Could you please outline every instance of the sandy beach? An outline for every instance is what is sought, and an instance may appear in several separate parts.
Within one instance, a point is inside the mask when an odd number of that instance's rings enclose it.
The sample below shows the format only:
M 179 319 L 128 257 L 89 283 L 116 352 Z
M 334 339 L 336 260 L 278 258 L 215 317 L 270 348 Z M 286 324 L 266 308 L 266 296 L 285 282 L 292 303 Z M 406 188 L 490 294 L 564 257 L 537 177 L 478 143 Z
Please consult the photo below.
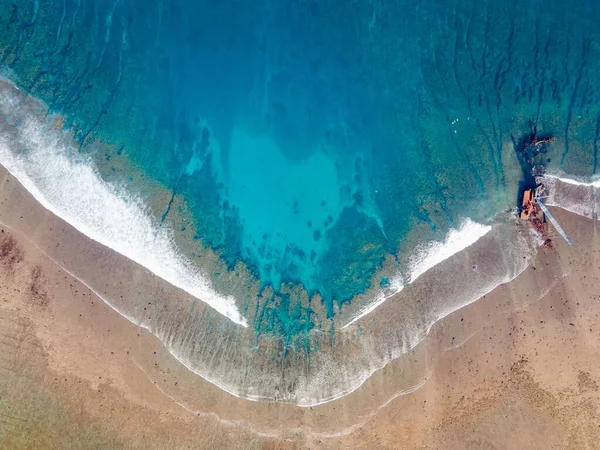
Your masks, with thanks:
M 8 449 L 104 449 L 305 448 L 443 449 L 598 448 L 600 440 L 600 395 L 599 302 L 600 244 L 596 221 L 555 208 L 551 210 L 573 241 L 571 248 L 556 238 L 554 250 L 541 249 L 529 268 L 513 281 L 500 286 L 480 300 L 449 315 L 432 327 L 427 340 L 372 375 L 358 390 L 338 400 L 310 408 L 249 401 L 232 396 L 194 374 L 177 361 L 151 333 L 127 320 L 103 301 L 101 292 L 92 290 L 41 250 L 49 245 L 63 246 L 73 262 L 91 257 L 106 261 L 105 272 L 95 274 L 101 281 L 129 269 L 128 276 L 149 277 L 142 267 L 133 268 L 125 258 L 96 244 L 41 207 L 3 168 L 0 174 L 0 428 L 0 447 Z M 156 290 L 163 281 L 156 279 Z
M 600 449 L 600 236 L 600 91 L 596 82 L 600 66 L 600 9 L 590 0 L 509 1 L 374 1 L 210 2 L 205 1 L 13 1 L 0 10 L 0 449 L 416 449 Z

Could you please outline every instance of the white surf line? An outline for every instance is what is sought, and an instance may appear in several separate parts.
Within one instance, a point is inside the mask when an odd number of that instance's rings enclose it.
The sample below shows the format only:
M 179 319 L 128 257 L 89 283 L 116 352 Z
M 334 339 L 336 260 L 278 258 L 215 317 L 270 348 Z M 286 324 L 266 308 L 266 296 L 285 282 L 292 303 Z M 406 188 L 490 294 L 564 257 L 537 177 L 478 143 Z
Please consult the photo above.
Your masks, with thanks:
M 419 277 L 427 271 L 447 259 L 472 245 L 493 229 L 490 225 L 483 225 L 466 218 L 462 223 L 458 229 L 450 229 L 448 232 L 444 241 L 431 241 L 421 246 L 416 249 L 418 253 L 410 258 L 411 271 L 410 276 L 410 283 L 412 283 Z
M 546 174 L 545 177 L 550 178 L 556 179 L 565 183 L 575 185 L 593 187 L 600 188 L 600 179 L 588 182 L 583 182 L 570 178 L 565 177 L 565 178 L 562 177 L 558 175 L 550 174 Z
M 370 313 L 383 303 L 390 297 L 401 291 L 404 288 L 401 288 L 393 294 L 388 296 L 384 296 L 378 300 L 377 300 L 368 307 L 361 311 L 358 315 L 345 325 L 340 328 L 342 329 L 346 328 L 359 320 Z
M 375 410 L 369 414 L 368 419 L 351 427 L 353 430 L 346 430 L 333 436 L 323 436 L 319 435 L 319 437 L 340 437 L 349 434 L 364 425 L 370 418 L 397 398 L 403 395 L 408 395 L 416 391 L 427 383 L 431 374 L 435 371 L 435 367 L 427 372 L 424 379 L 408 390 L 399 392 L 394 395 Z M 554 287 L 559 281 L 568 276 L 568 274 L 564 274 L 556 280 L 548 287 L 541 292 L 537 300 L 528 303 L 514 310 L 510 310 L 503 313 L 508 315 L 529 307 L 544 298 Z M 453 351 L 461 347 L 476 335 L 482 331 L 482 328 L 478 328 L 466 337 L 460 342 L 443 349 L 440 356 L 450 351 Z M 437 320 L 428 327 L 426 335 L 424 339 L 428 336 L 433 326 L 440 320 L 474 302 L 471 302 L 457 308 L 440 319 Z M 505 282 L 500 283 L 489 291 L 488 293 L 500 286 L 514 280 L 530 266 L 528 264 L 523 270 L 518 273 L 515 277 Z
M 87 237 L 109 248 L 135 262 L 174 286 L 183 290 L 194 297 L 204 302 L 235 323 L 246 328 L 248 327 L 246 319 L 241 316 L 231 301 L 223 308 L 211 301 L 206 299 L 203 295 L 193 292 L 197 289 L 191 289 L 179 280 L 175 280 L 158 267 L 149 267 L 155 265 L 150 263 L 151 261 L 146 260 L 146 264 L 139 262 L 144 258 L 133 256 L 127 251 L 119 250 L 115 244 L 108 241 L 80 224 L 69 219 L 55 210 L 49 202 L 47 202 L 39 190 L 30 183 L 24 182 L 23 178 L 18 176 L 14 172 L 7 168 L 7 169 L 29 192 L 41 205 L 54 214 L 59 217 Z
M 599 201 L 600 193 L 600 179 L 596 179 L 588 182 L 584 182 L 574 179 L 553 174 L 546 174 L 547 183 L 549 190 L 547 205 L 557 207 L 575 214 L 581 216 L 596 220 L 600 220 L 600 205 Z M 575 196 L 571 196 L 569 190 L 569 186 L 572 186 L 577 192 Z M 556 189 L 561 183 L 567 192 L 562 192 L 560 188 Z
M 409 260 L 412 264 L 410 280 L 409 283 L 413 283 L 417 278 L 433 267 L 477 242 L 482 237 L 486 235 L 493 228 L 488 225 L 482 225 L 467 218 L 461 225 L 458 230 L 454 229 L 449 230 L 444 241 L 432 241 L 416 249 L 418 253 L 412 256 Z M 365 316 L 369 314 L 388 299 L 402 290 L 404 286 L 403 285 L 393 293 L 382 297 L 366 308 L 362 310 L 349 322 L 340 328 L 343 329 L 351 325 Z
M 350 394 L 361 387 L 374 373 L 384 368 L 400 356 L 409 352 L 428 337 L 432 329 L 435 324 L 451 314 L 477 301 L 497 288 L 502 285 L 509 283 L 515 279 L 529 267 L 529 263 L 511 278 L 504 280 L 502 280 L 492 287 L 488 288 L 477 294 L 470 300 L 462 304 L 445 311 L 428 325 L 424 334 L 421 338 L 417 337 L 418 341 L 406 348 L 403 348 L 397 356 L 392 356 L 388 359 L 379 367 L 367 371 L 363 374 L 363 378 L 358 384 L 339 395 L 330 397 L 314 404 L 306 405 L 299 405 L 297 406 L 306 407 L 316 406 L 333 401 Z
M 435 367 L 428 371 L 424 379 L 413 387 L 406 391 L 400 391 L 394 395 L 380 406 L 368 416 L 370 418 L 397 398 L 403 395 L 408 395 L 416 391 L 427 383 L 431 374 L 435 371 Z M 527 308 L 544 298 L 556 285 L 560 281 L 569 275 L 567 273 L 563 273 L 563 275 L 557 279 L 548 287 L 541 292 L 537 300 L 531 301 L 524 305 L 516 309 L 503 312 L 503 314 L 509 315 Z M 459 342 L 455 344 L 443 349 L 440 356 L 450 351 L 453 351 L 461 347 L 476 335 L 482 331 L 482 328 L 478 328 Z M 331 437 L 340 437 L 349 434 L 364 425 L 370 419 L 364 420 L 364 422 L 354 425 L 352 430 L 348 432 L 344 431 Z M 513 278 L 505 283 L 500 283 L 499 285 L 492 289 L 493 291 L 497 287 L 510 282 L 516 278 L 527 268 L 520 272 Z M 427 328 L 427 335 L 429 335 L 430 330 L 437 321 Z M 468 304 L 458 308 L 450 313 L 449 314 L 468 306 Z M 329 436 L 320 436 L 324 438 Z
M 392 293 L 385 295 L 382 291 L 380 294 L 380 298 L 376 300 L 371 304 L 365 308 L 360 311 L 358 315 L 349 322 L 340 328 L 342 329 L 346 328 L 362 318 L 363 317 L 369 314 L 388 299 L 393 296 L 402 291 L 404 287 L 403 281 L 400 276 L 398 279 L 392 282 L 392 285 L 396 285 L 396 289 Z
M 123 188 L 104 182 L 89 158 L 76 153 L 73 146 L 64 143 L 61 133 L 49 133 L 42 122 L 24 114 L 16 130 L 16 145 L 22 145 L 27 150 L 18 155 L 13 154 L 10 144 L 4 136 L 0 136 L 0 162 L 42 206 L 91 239 L 119 253 L 149 270 L 154 274 L 205 303 L 237 324 L 247 328 L 247 319 L 240 314 L 233 296 L 220 295 L 213 289 L 209 278 L 184 255 L 177 248 L 170 230 L 161 227 L 158 233 L 145 203 L 140 198 L 129 195 Z M 0 93 L 0 112 L 15 111 L 17 101 L 4 91 Z

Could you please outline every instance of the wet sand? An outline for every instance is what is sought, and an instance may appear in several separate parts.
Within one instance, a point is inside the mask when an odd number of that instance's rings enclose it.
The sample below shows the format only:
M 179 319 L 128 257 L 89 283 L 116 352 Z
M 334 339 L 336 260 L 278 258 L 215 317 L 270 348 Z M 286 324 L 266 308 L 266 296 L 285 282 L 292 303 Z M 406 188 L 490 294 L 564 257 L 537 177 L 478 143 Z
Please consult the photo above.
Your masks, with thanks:
M 86 238 L 38 205 L 5 170 L 0 171 L 0 324 L 0 448 L 114 449 L 231 448 L 389 448 L 400 449 L 541 448 L 598 448 L 600 440 L 599 397 L 600 369 L 600 243 L 596 222 L 558 209 L 552 210 L 574 243 L 571 248 L 556 238 L 555 250 L 541 250 L 530 268 L 509 284 L 502 285 L 478 301 L 455 312 L 434 325 L 426 342 L 371 376 L 358 390 L 336 401 L 310 408 L 247 401 L 228 394 L 184 368 L 153 335 L 122 317 L 82 283 L 48 258 L 35 244 L 65 245 L 67 252 L 82 252 L 81 262 L 90 254 L 106 263 L 96 276 L 102 281 L 126 269 L 127 261 Z M 149 276 L 140 268 L 131 270 L 132 279 Z

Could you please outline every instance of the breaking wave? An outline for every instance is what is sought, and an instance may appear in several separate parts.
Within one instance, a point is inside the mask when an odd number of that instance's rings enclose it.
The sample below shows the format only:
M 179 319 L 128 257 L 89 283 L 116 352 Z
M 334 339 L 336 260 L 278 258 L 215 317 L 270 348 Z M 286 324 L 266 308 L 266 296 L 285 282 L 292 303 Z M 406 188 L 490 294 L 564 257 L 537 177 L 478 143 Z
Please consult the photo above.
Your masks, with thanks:
M 4 126 L 6 130 L 0 136 L 0 162 L 43 206 L 87 236 L 134 261 L 170 283 L 196 297 L 236 323 L 247 328 L 247 321 L 239 312 L 233 297 L 220 295 L 211 288 L 210 279 L 177 249 L 170 229 L 158 226 L 142 199 L 133 196 L 117 185 L 104 182 L 90 159 L 81 155 L 68 137 L 55 125 L 44 122 L 18 103 L 22 101 L 13 93 L 18 89 L 4 80 L 0 89 L 0 115 L 8 118 Z M 19 126 L 11 126 L 11 122 L 17 121 Z
M 417 249 L 417 253 L 410 258 L 410 283 L 414 282 L 421 275 L 436 265 L 468 247 L 491 231 L 492 227 L 474 222 L 469 217 L 463 222 L 458 229 L 452 229 L 447 233 L 446 238 L 443 242 L 437 241 L 432 241 Z
M 579 181 L 571 178 L 554 175 L 547 175 L 545 181 L 548 188 L 550 197 L 546 202 L 547 205 L 556 206 L 579 215 L 593 219 L 600 220 L 600 179 L 588 181 Z

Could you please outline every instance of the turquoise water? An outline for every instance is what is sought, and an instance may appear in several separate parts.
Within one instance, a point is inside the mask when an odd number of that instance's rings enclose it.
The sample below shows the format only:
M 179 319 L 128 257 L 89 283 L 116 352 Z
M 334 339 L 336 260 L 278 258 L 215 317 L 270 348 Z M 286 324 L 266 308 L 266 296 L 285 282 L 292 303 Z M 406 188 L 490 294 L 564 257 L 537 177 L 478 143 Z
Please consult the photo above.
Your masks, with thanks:
M 0 64 L 5 76 L 65 119 L 64 128 L 73 132 L 78 151 L 92 157 L 106 181 L 123 183 L 139 195 L 148 195 L 159 185 L 168 199 L 148 199 L 159 222 L 174 229 L 186 255 L 214 251 L 225 266 L 209 266 L 217 287 L 230 290 L 225 273 L 248 274 L 250 287 L 239 298 L 239 310 L 251 316 L 254 329 L 291 335 L 331 326 L 326 322 L 360 294 L 388 287 L 393 273 L 407 273 L 406 257 L 419 243 L 443 237 L 467 217 L 483 222 L 514 203 L 520 172 L 513 146 L 532 123 L 558 138 L 547 158 L 551 168 L 587 176 L 596 173 L 599 116 L 597 26 L 600 10 L 593 1 L 471 1 L 467 2 L 413 1 L 193 1 L 117 0 L 5 1 L 0 11 Z M 247 292 L 261 292 L 257 300 Z

